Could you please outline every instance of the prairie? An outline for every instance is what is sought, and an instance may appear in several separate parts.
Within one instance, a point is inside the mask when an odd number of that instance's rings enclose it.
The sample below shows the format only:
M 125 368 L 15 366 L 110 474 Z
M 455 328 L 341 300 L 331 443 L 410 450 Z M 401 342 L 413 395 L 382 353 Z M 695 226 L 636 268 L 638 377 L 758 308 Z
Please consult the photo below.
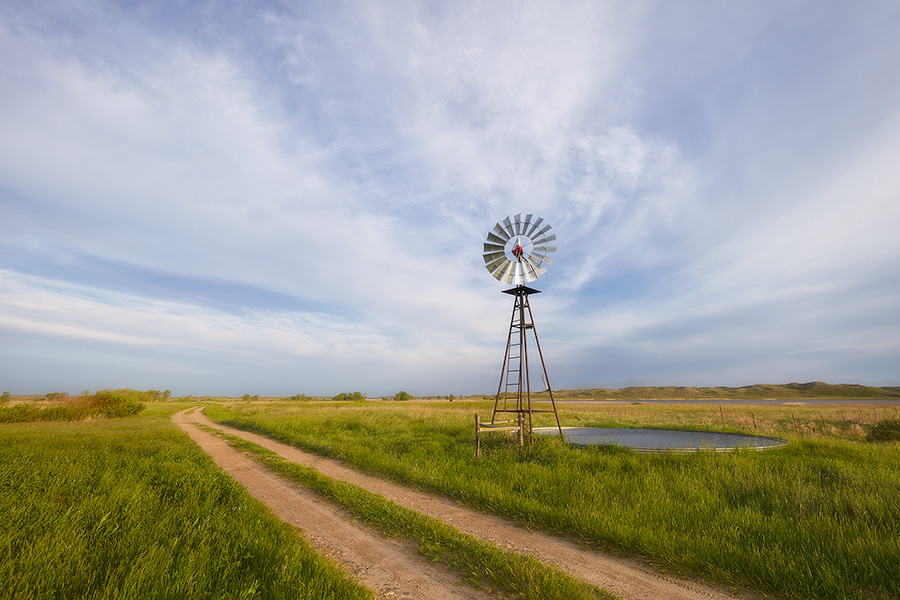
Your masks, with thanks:
M 573 448 L 550 437 L 520 452 L 504 437 L 488 438 L 483 458 L 475 459 L 473 413 L 489 415 L 492 402 L 281 402 L 210 405 L 208 415 L 229 425 L 262 433 L 323 455 L 338 458 L 365 471 L 424 488 L 472 506 L 615 553 L 643 557 L 659 567 L 788 598 L 900 598 L 900 503 L 896 491 L 900 482 L 900 448 L 896 442 L 866 442 L 864 435 L 874 422 L 897 415 L 893 404 L 802 404 L 792 395 L 789 403 L 728 406 L 646 402 L 614 403 L 564 402 L 559 405 L 563 425 L 624 427 L 639 426 L 729 430 L 780 436 L 792 442 L 788 446 L 764 452 L 704 453 L 689 455 L 641 454 L 618 448 Z
M 314 399 L 242 402 L 227 398 L 206 399 L 210 418 L 260 433 L 345 462 L 367 472 L 424 488 L 467 505 L 619 555 L 640 557 L 664 570 L 755 590 L 766 596 L 790 598 L 900 598 L 900 501 L 900 443 L 866 440 L 877 423 L 897 422 L 900 392 L 895 388 L 859 388 L 804 384 L 792 387 L 579 390 L 560 394 L 559 412 L 564 426 L 663 427 L 736 431 L 784 437 L 790 445 L 766 452 L 702 453 L 691 455 L 641 454 L 618 448 L 574 448 L 548 437 L 521 451 L 500 434 L 486 438 L 481 459 L 474 456 L 473 414 L 488 418 L 493 404 L 479 398 L 396 402 L 337 402 Z M 201 402 L 148 402 L 140 413 L 89 412 L 88 419 L 0 424 L 0 554 L 0 598 L 84 597 L 371 598 L 371 593 L 348 580 L 335 565 L 312 551 L 294 530 L 280 522 L 221 471 L 168 420 L 174 412 Z M 377 502 L 366 500 L 386 527 L 418 526 L 415 515 L 399 518 Z M 26 414 L 71 419 L 69 410 Z M 551 425 L 553 416 L 542 415 L 535 425 Z M 37 401 L 41 410 L 67 404 Z M 740 399 L 768 403 L 728 404 Z M 588 398 L 617 401 L 581 402 Z
M 150 405 L 141 416 L 80 421 L 0 424 L 0 598 L 30 599 L 35 598 L 372 598 L 372 594 L 346 578 L 332 563 L 312 551 L 292 528 L 281 522 L 223 473 L 169 421 L 169 416 L 184 405 L 171 403 Z

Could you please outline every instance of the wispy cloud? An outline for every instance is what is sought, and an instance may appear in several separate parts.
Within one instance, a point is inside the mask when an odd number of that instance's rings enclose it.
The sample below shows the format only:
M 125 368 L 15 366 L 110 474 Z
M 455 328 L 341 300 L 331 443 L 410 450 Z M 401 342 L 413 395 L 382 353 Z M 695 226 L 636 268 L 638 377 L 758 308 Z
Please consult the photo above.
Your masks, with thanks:
M 137 9 L 94 0 L 54 6 L 12 2 L 0 9 L 0 210 L 1 328 L 27 351 L 4 350 L 0 387 L 43 391 L 41 356 L 88 387 L 99 387 L 112 370 L 140 379 L 143 366 L 197 393 L 219 374 L 220 385 L 294 394 L 301 382 L 326 394 L 350 383 L 389 394 L 415 380 L 421 393 L 489 389 L 510 308 L 482 266 L 479 253 L 485 231 L 508 214 L 534 212 L 548 219 L 560 237 L 560 249 L 537 306 L 565 386 L 653 382 L 749 383 L 780 378 L 859 379 L 888 384 L 897 350 L 897 276 L 900 181 L 893 166 L 900 146 L 898 65 L 900 9 L 886 1 L 860 9 L 804 3 L 741 7 L 643 2 L 626 6 L 594 3 L 371 3 L 233 6 L 160 4 Z M 75 369 L 71 349 L 85 346 Z

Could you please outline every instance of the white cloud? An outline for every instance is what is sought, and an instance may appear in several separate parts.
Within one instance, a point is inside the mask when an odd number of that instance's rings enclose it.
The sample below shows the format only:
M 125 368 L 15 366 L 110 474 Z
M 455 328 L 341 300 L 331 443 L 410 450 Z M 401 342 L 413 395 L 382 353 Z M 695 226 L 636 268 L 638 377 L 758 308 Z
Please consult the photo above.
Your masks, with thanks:
M 225 363 L 253 349 L 274 365 L 299 356 L 312 374 L 353 371 L 358 378 L 441 377 L 448 363 L 483 384 L 481 361 L 502 337 L 509 308 L 480 262 L 481 240 L 494 221 L 522 211 L 544 216 L 560 236 L 560 250 L 539 303 L 551 337 L 574 355 L 614 341 L 624 348 L 676 349 L 702 363 L 717 355 L 716 327 L 736 339 L 767 323 L 798 323 L 791 331 L 831 348 L 867 345 L 896 352 L 847 308 L 824 309 L 860 288 L 875 297 L 896 296 L 896 278 L 877 279 L 896 262 L 898 128 L 891 103 L 900 86 L 869 65 L 891 66 L 896 41 L 864 11 L 799 21 L 796 8 L 755 7 L 738 19 L 731 9 L 644 3 L 626 7 L 589 2 L 431 5 L 384 3 L 255 8 L 209 18 L 208 7 L 151 6 L 138 11 L 92 2 L 48 8 L 17 5 L 3 9 L 0 49 L 8 58 L 0 72 L 0 249 L 7 272 L 5 327 L 18 334 L 173 351 L 215 364 L 206 349 Z M 227 296 L 235 288 L 298 303 L 296 311 Z M 226 298 L 187 300 L 186 282 L 211 282 Z M 810 354 L 786 336 L 757 338 L 758 347 Z M 826 78 L 832 66 L 848 77 L 854 92 L 841 94 Z M 868 306 L 884 320 L 898 321 L 896 311 L 875 301 Z M 102 274 L 83 280 L 86 264 L 105 264 Z M 804 105 L 820 85 L 828 92 L 814 108 Z M 826 34 L 837 29 L 849 34 L 832 43 Z M 143 285 L 126 286 L 128 277 L 146 279 Z M 719 362 L 711 371 L 739 372 Z

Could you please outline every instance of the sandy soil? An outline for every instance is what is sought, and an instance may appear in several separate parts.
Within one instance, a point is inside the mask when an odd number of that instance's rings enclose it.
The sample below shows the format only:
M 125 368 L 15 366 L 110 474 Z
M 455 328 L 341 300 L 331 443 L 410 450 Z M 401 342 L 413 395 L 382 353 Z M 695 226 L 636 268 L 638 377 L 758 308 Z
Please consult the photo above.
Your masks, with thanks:
M 442 498 L 355 471 L 339 463 L 257 435 L 214 423 L 201 413 L 189 409 L 172 417 L 220 466 L 283 519 L 304 530 L 313 544 L 328 555 L 340 561 L 383 598 L 487 598 L 483 593 L 463 586 L 459 578 L 422 560 L 411 546 L 385 539 L 361 526 L 320 498 L 277 477 L 264 467 L 232 449 L 223 441 L 190 424 L 200 423 L 240 437 L 269 449 L 289 461 L 312 467 L 334 479 L 349 482 L 369 490 L 405 507 L 439 519 L 476 538 L 491 542 L 506 550 L 530 555 L 571 575 L 627 599 L 639 600 L 662 599 L 682 600 L 739 598 L 748 599 L 756 597 L 746 591 L 734 592 L 725 588 L 663 574 L 638 561 L 608 556 L 582 548 L 567 540 L 523 528 L 506 520 L 469 509 Z

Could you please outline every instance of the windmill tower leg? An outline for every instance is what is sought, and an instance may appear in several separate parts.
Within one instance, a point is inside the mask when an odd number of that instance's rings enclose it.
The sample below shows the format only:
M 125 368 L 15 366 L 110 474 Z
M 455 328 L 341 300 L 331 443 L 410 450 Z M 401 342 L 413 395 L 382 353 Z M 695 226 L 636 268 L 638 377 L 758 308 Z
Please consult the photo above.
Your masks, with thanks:
M 513 421 L 519 425 L 519 446 L 526 440 L 530 443 L 533 426 L 533 413 L 553 412 L 561 437 L 562 431 L 545 364 L 539 343 L 528 298 L 529 295 L 539 291 L 525 286 L 519 286 L 504 292 L 515 296 L 507 343 L 491 423 L 498 424 L 497 417 L 499 413 L 513 413 L 515 417 Z M 528 355 L 529 337 L 532 337 L 540 359 L 540 375 L 550 396 L 552 410 L 533 408 L 531 402 L 531 388 Z M 515 398 L 514 408 L 512 402 Z

